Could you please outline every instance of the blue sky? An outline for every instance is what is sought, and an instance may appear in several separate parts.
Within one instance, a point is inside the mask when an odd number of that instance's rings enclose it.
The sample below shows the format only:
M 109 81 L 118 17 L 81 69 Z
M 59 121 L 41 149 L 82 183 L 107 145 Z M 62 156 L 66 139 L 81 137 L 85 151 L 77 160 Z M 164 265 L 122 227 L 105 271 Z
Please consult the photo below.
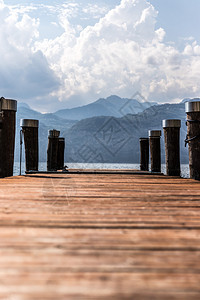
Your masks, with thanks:
M 112 94 L 116 94 L 122 97 L 130 97 L 138 92 L 149 101 L 166 102 L 175 102 L 188 97 L 199 97 L 200 93 L 199 81 L 200 75 L 200 20 L 199 16 L 200 6 L 200 0 L 114 0 L 106 1 L 102 0 L 88 2 L 84 1 L 38 0 L 31 1 L 0 0 L 0 17 L 1 21 L 0 34 L 1 49 L 0 74 L 0 94 L 5 97 L 12 98 L 28 103 L 32 107 L 41 111 L 53 111 L 63 108 L 86 104 L 101 97 L 107 97 Z
M 183 46 L 183 38 L 194 37 L 199 43 L 200 37 L 199 29 L 200 27 L 200 20 L 199 16 L 200 8 L 200 1 L 198 0 L 150 0 L 150 1 L 158 11 L 157 27 L 163 27 L 166 31 L 166 39 L 169 41 L 173 41 L 179 46 Z

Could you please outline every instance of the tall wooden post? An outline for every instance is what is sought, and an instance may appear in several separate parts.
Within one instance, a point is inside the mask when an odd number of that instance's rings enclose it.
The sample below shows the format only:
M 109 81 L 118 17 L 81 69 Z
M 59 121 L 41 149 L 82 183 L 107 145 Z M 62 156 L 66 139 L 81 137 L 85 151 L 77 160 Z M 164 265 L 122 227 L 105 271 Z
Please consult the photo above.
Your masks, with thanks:
M 58 169 L 58 146 L 60 131 L 53 129 L 54 130 L 49 130 L 48 141 L 47 158 L 47 171 L 57 171 Z
M 16 100 L 6 99 L 2 97 L 1 99 L 0 97 L 0 155 L 0 177 L 6 177 L 13 176 L 14 155 L 15 141 L 15 132 L 16 120 L 17 102 Z
M 187 115 L 187 136 L 185 142 L 188 143 L 189 155 L 189 157 L 190 177 L 197 180 L 200 180 L 200 102 L 196 101 L 191 101 L 193 102 L 186 102 L 185 106 L 185 110 Z
M 150 130 L 149 133 L 150 152 L 151 160 L 151 172 L 161 172 L 161 152 L 160 143 L 161 131 L 159 130 Z
M 20 122 L 20 126 L 22 127 L 23 137 L 24 135 L 25 153 L 26 167 L 26 171 L 38 171 L 38 132 L 39 122 L 38 120 L 28 119 L 21 119 Z
M 0 112 L 0 178 L 3 177 L 3 166 L 4 168 L 3 163 L 3 147 L 2 134 L 3 124 L 2 119 L 2 115 Z
M 58 170 L 60 170 L 64 168 L 64 159 L 65 143 L 65 139 L 60 137 L 58 141 L 58 156 L 57 158 Z
M 170 119 L 168 120 L 163 120 L 163 127 L 165 142 L 165 152 L 166 170 L 166 174 L 169 176 L 180 176 L 180 134 L 181 120 Z
M 149 169 L 149 138 L 140 138 L 140 170 L 143 171 L 148 171 Z

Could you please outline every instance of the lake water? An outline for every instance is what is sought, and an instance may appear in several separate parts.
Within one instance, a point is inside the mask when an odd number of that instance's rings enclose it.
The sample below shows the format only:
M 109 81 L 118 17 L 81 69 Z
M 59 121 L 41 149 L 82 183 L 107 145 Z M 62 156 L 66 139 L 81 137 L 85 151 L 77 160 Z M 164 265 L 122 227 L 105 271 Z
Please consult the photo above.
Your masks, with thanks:
M 71 169 L 114 169 L 118 170 L 123 169 L 133 169 L 138 170 L 140 169 L 140 165 L 138 164 L 117 164 L 97 163 L 99 164 L 91 163 L 64 163 Z M 185 178 L 189 178 L 189 165 L 186 164 L 182 164 L 181 167 L 181 176 Z M 19 175 L 20 166 L 19 162 L 15 162 L 14 167 L 14 176 Z M 47 166 L 46 162 L 40 162 L 39 165 L 39 170 L 41 171 L 45 171 L 47 170 Z M 161 169 L 162 173 L 164 173 L 165 175 L 166 169 L 165 164 L 162 164 Z M 25 174 L 25 164 L 23 161 L 22 166 L 22 174 Z

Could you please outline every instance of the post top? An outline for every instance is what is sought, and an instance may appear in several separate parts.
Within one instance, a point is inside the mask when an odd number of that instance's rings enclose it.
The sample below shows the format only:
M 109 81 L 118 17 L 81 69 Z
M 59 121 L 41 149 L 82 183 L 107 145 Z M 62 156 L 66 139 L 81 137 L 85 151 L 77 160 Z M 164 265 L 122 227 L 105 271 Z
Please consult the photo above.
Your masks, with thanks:
M 163 128 L 173 127 L 177 127 L 180 128 L 181 126 L 181 120 L 177 119 L 166 119 L 168 120 L 163 120 L 162 122 Z
M 23 127 L 29 127 L 38 128 L 39 126 L 39 122 L 38 120 L 30 119 L 20 119 L 20 126 Z
M 140 141 L 145 140 L 149 140 L 149 138 L 147 137 L 143 137 L 139 139 Z
M 149 130 L 149 137 L 160 137 L 162 135 L 161 130 Z
M 189 101 L 191 102 L 186 102 L 185 105 L 185 111 L 186 113 L 193 112 L 200 112 L 200 101 Z
M 15 100 L 10 99 L 6 99 L 3 97 L 1 97 L 0 100 L 0 110 L 3 111 L 7 110 L 11 111 L 15 111 L 16 113 L 17 109 L 17 101 Z
M 61 137 L 59 137 L 59 141 L 63 141 L 64 143 L 65 139 L 66 138 Z
M 54 130 L 49 130 L 48 133 L 48 137 L 53 138 L 58 138 L 60 134 L 60 131 L 53 129 Z

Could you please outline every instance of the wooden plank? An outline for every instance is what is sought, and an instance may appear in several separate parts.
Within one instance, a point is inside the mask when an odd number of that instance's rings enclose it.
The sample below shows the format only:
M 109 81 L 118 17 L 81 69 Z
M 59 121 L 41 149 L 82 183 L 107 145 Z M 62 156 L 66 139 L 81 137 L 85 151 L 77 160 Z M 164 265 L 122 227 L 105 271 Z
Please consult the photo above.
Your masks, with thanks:
M 122 174 L 41 174 L 1 179 L 0 186 L 0 299 L 134 299 L 200 299 L 199 279 L 200 275 L 200 183 L 196 181 L 174 177 Z

